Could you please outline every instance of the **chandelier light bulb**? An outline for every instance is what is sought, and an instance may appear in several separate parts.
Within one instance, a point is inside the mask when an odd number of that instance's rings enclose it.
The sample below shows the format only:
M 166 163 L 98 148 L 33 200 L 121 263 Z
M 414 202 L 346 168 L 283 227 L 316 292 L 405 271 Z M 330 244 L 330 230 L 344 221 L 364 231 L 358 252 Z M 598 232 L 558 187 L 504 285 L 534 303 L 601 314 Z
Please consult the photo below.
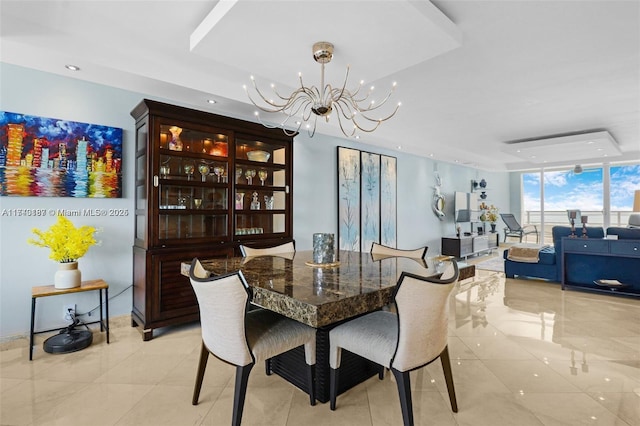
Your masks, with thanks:
M 325 83 L 325 65 L 332 60 L 334 46 L 329 42 L 318 42 L 313 45 L 313 52 L 314 60 L 321 66 L 320 81 L 319 86 L 304 86 L 302 79 L 302 72 L 298 73 L 299 87 L 286 97 L 278 92 L 273 83 L 271 86 L 276 98 L 267 98 L 260 90 L 253 76 L 251 76 L 254 91 L 259 102 L 255 101 L 245 86 L 249 100 L 262 111 L 272 113 L 281 113 L 286 116 L 279 126 L 270 125 L 260 121 L 265 127 L 281 127 L 286 135 L 293 136 L 298 132 L 303 122 L 311 137 L 315 134 L 317 118 L 322 116 L 328 122 L 333 110 L 338 111 L 335 115 L 342 133 L 347 137 L 352 137 L 358 132 L 374 132 L 381 123 L 393 117 L 397 112 L 401 104 L 397 104 L 390 114 L 381 118 L 373 118 L 370 114 L 385 105 L 396 88 L 397 83 L 393 82 L 391 90 L 381 102 L 377 103 L 369 98 L 375 86 L 371 86 L 368 93 L 359 93 L 364 81 L 360 80 L 360 85 L 354 90 L 346 89 L 350 67 L 348 65 L 343 83 L 335 87 L 329 83 Z M 349 131 L 345 128 L 346 120 L 353 123 L 353 130 Z M 287 128 L 287 123 L 296 123 L 293 130 Z

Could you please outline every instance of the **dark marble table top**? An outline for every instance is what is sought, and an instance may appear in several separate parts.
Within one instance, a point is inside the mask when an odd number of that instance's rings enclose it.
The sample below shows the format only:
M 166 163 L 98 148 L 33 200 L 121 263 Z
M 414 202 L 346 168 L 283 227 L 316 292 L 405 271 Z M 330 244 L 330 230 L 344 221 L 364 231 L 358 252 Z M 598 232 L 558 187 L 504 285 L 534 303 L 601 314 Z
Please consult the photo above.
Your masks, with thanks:
M 352 317 L 379 309 L 390 302 L 393 290 L 402 272 L 407 272 L 423 276 L 433 276 L 443 271 L 444 264 L 433 259 L 422 260 L 398 257 L 375 258 L 369 253 L 342 251 L 338 253 L 339 266 L 329 267 L 314 267 L 307 264 L 312 262 L 313 251 L 298 251 L 289 258 L 279 256 L 239 257 L 227 259 L 201 259 L 203 266 L 214 274 L 224 274 L 241 270 L 253 292 L 253 303 L 314 327 L 323 327 Z M 182 263 L 182 274 L 188 276 L 190 263 Z M 460 265 L 461 273 L 473 269 L 473 265 Z

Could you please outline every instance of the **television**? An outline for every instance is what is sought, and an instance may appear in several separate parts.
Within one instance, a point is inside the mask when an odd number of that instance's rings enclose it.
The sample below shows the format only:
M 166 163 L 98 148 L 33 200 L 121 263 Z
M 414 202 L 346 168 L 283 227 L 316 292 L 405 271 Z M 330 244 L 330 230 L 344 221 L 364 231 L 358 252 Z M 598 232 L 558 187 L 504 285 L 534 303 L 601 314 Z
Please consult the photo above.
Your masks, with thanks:
M 472 222 L 479 222 L 479 216 L 477 195 L 475 193 L 455 192 L 454 195 L 455 222 L 459 223 Z

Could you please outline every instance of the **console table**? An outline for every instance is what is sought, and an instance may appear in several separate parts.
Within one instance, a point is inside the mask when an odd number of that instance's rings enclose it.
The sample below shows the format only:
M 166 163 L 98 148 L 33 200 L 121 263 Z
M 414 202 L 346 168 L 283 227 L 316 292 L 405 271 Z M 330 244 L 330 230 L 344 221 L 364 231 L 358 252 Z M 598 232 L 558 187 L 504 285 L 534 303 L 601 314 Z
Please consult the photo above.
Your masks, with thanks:
M 640 240 L 620 239 L 622 240 L 578 238 L 564 237 L 562 241 L 561 260 L 561 283 L 562 289 L 569 288 L 576 288 L 591 291 L 640 297 Z M 617 280 L 623 285 L 610 287 L 596 284 L 598 280 Z M 572 276 L 573 271 L 579 271 L 579 273 Z M 574 277 L 579 274 L 579 278 Z
M 492 232 L 481 235 L 455 237 L 442 237 L 441 242 L 441 254 L 446 255 L 453 256 L 457 258 L 467 258 L 468 256 L 482 253 L 486 251 L 492 252 L 491 251 L 498 248 L 499 244 L 499 235 L 497 232 L 493 233 Z
M 91 322 L 84 324 L 95 324 L 99 323 L 101 332 L 106 330 L 106 336 L 107 344 L 109 344 L 109 318 L 108 295 L 108 285 L 103 279 L 94 279 L 96 280 L 82 281 L 80 287 L 61 289 L 57 289 L 54 285 L 40 286 L 32 287 L 32 296 L 31 317 L 30 332 L 29 355 L 30 362 L 33 356 L 34 336 L 36 334 L 60 330 L 61 328 L 52 329 L 48 330 L 34 331 L 36 304 L 37 298 L 89 291 L 98 291 L 99 295 L 100 315 L 100 320 Z M 104 299 L 105 315 L 103 318 L 103 290 L 104 292 Z

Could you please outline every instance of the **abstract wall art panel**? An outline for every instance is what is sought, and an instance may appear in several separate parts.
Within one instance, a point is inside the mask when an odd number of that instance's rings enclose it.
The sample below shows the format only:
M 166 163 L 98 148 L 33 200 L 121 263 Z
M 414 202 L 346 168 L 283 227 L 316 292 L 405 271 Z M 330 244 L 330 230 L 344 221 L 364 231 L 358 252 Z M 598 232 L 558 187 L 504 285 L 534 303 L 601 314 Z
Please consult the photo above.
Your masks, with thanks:
M 365 252 L 369 252 L 373 242 L 380 242 L 380 155 L 367 152 L 361 152 L 361 231 L 362 237 L 360 251 Z
M 381 244 L 392 247 L 396 247 L 397 243 L 396 235 L 397 213 L 396 203 L 397 195 L 397 184 L 396 157 L 381 156 L 381 171 L 380 184 L 381 188 L 380 199 L 381 229 Z
M 396 247 L 396 193 L 396 158 L 378 154 L 342 147 L 338 147 L 338 235 L 339 249 L 354 251 L 369 252 L 373 242 L 379 243 L 392 247 Z
M 339 250 L 359 251 L 360 245 L 360 151 L 342 147 L 338 147 L 338 234 Z
M 114 127 L 0 111 L 0 196 L 33 196 L 91 198 L 122 198 L 122 153 L 123 129 Z

